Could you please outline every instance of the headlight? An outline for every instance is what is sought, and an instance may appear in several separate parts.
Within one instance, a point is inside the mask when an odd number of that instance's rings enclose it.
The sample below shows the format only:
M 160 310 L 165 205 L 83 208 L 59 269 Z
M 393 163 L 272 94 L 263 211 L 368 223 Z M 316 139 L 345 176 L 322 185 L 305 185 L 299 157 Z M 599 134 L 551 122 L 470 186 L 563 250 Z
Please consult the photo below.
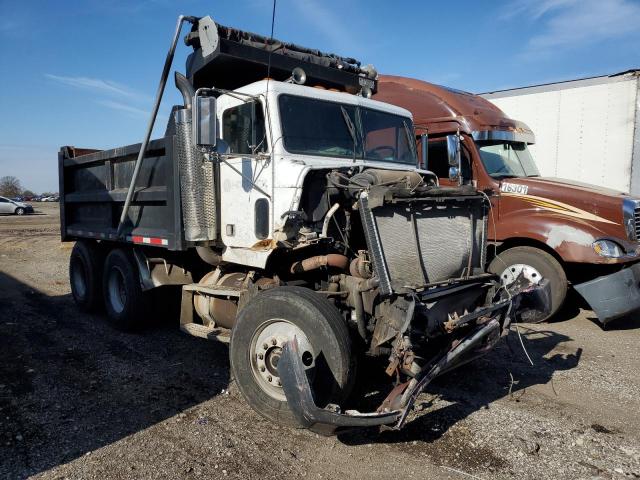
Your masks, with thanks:
M 625 253 L 621 246 L 614 242 L 609 240 L 598 240 L 592 244 L 594 251 L 599 255 L 605 257 L 613 258 L 617 258 L 621 257 L 625 255 Z

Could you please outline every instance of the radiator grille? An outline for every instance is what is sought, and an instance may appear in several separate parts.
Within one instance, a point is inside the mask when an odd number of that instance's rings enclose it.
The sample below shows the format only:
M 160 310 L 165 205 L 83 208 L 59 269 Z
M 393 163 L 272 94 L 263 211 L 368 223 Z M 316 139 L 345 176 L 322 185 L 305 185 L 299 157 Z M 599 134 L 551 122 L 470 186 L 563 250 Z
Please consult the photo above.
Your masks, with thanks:
M 636 240 L 640 240 L 640 206 L 637 206 L 634 211 L 634 222 L 635 238 Z
M 379 234 L 385 261 L 394 291 L 407 287 L 415 287 L 452 278 L 457 278 L 473 273 L 475 269 L 483 267 L 486 225 L 482 199 L 464 202 L 450 201 L 441 203 L 421 202 L 390 204 L 376 208 L 373 212 Z

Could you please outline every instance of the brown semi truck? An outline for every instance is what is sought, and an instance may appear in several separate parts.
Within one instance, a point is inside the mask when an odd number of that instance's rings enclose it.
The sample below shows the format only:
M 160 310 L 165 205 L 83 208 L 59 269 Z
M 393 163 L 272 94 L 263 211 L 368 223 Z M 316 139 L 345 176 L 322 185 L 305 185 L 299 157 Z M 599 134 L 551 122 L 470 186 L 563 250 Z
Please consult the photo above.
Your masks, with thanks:
M 622 192 L 559 178 L 547 178 L 540 175 L 527 147 L 535 141 L 534 133 L 524 123 L 510 118 L 492 103 L 476 95 L 414 79 L 394 76 L 381 76 L 376 99 L 401 106 L 412 112 L 423 167 L 436 173 L 442 186 L 471 184 L 487 195 L 493 205 L 488 227 L 489 237 L 495 248 L 490 249 L 489 270 L 499 275 L 507 285 L 521 275 L 534 282 L 547 277 L 552 287 L 552 309 L 550 315 L 532 314 L 528 321 L 544 321 L 559 310 L 571 285 L 584 297 L 603 324 L 640 309 L 640 244 L 640 200 Z M 454 151 L 459 144 L 457 158 Z

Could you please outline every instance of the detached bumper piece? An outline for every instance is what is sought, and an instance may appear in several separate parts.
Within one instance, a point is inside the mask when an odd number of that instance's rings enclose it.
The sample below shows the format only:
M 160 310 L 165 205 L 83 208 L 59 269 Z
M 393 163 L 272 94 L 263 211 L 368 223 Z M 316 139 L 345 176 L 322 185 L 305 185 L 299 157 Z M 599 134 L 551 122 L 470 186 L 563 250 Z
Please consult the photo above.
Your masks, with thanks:
M 640 262 L 634 265 L 612 274 L 599 277 L 593 280 L 573 286 L 589 304 L 603 325 L 613 320 L 640 310 Z
M 315 404 L 310 386 L 298 350 L 297 339 L 290 340 L 285 345 L 277 368 L 288 404 L 301 426 L 315 431 L 329 432 L 341 427 L 368 427 L 386 425 L 401 429 L 418 396 L 430 382 L 440 374 L 465 361 L 468 356 L 474 357 L 493 347 L 500 337 L 501 326 L 498 320 L 494 319 L 479 327 L 465 339 L 446 353 L 429 369 L 425 369 L 424 374 L 415 378 L 407 388 L 411 389 L 402 396 L 408 400 L 402 408 L 390 411 L 366 413 L 350 410 L 341 413 L 338 409 L 321 409 Z
M 334 429 L 338 427 L 368 427 L 396 423 L 402 413 L 398 411 L 377 413 L 362 413 L 355 411 L 347 411 L 343 413 L 336 410 L 322 409 L 315 404 L 312 393 L 299 352 L 297 340 L 295 337 L 284 344 L 282 353 L 277 367 L 288 404 L 301 426 L 306 428 L 313 429 L 327 430 L 328 425 Z

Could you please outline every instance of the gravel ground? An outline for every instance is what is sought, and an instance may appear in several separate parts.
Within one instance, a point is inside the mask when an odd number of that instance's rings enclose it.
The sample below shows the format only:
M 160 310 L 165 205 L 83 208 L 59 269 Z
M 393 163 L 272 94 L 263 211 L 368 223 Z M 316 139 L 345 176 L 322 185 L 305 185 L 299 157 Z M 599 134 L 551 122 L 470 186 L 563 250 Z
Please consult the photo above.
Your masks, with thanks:
M 138 335 L 126 335 L 112 329 L 101 315 L 84 315 L 75 309 L 68 290 L 67 265 L 71 245 L 59 243 L 57 204 L 36 204 L 36 216 L 0 218 L 0 478 L 94 479 L 183 478 L 381 478 L 506 479 L 640 478 L 640 391 L 638 346 L 640 319 L 624 319 L 605 332 L 593 320 L 593 314 L 574 300 L 558 321 L 547 325 L 520 325 L 521 336 L 534 365 L 525 358 L 516 331 L 491 354 L 443 377 L 429 388 L 406 428 L 400 432 L 353 431 L 330 437 L 274 426 L 251 410 L 244 402 L 229 375 L 227 347 L 179 333 L 175 324 L 156 311 L 159 327 Z

